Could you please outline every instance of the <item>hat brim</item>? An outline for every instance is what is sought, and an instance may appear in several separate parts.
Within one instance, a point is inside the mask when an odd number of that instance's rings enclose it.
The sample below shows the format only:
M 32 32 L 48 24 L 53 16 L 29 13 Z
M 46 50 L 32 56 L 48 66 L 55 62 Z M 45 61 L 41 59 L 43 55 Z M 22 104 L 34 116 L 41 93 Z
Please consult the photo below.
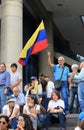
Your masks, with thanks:
M 10 102 L 16 102 L 16 99 L 9 99 L 6 103 L 8 104 Z

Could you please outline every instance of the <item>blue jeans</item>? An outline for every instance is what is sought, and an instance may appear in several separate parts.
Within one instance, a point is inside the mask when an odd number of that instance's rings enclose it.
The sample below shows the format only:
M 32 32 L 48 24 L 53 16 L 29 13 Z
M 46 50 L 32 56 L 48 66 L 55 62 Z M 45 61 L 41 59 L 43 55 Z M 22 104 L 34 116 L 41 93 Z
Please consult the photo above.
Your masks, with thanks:
M 47 94 L 44 90 L 42 93 L 42 98 L 44 99 L 42 99 L 45 109 L 47 110 L 48 105 L 47 100 Z
M 81 111 L 84 111 L 84 82 L 80 82 L 78 85 L 78 96 L 80 107 Z
M 70 113 L 73 113 L 73 105 L 75 100 L 76 108 L 76 113 L 80 112 L 79 111 L 79 107 L 78 94 L 78 90 L 77 92 L 78 87 L 72 87 L 70 91 Z M 76 97 L 75 98 L 75 96 L 76 96 Z
M 12 119 L 10 125 L 11 123 L 11 129 L 16 129 L 17 127 L 17 118 L 16 117 Z
M 2 86 L 0 88 L 0 113 L 2 113 L 2 109 L 3 107 L 6 103 L 6 94 L 4 94 L 4 88 L 6 87 Z
M 47 130 L 48 129 L 50 121 L 51 121 L 51 118 L 55 119 L 54 120 L 58 118 L 59 120 L 59 122 L 62 128 L 65 128 L 65 115 L 63 113 L 59 113 L 57 117 L 54 117 L 52 113 L 48 112 L 47 113 L 46 118 L 44 122 L 44 126 Z
M 64 100 L 65 106 L 65 111 L 68 112 L 69 112 L 69 108 L 68 99 L 68 82 L 64 81 L 62 81 L 62 85 L 60 89 L 57 89 L 58 92 L 61 93 L 62 99 Z

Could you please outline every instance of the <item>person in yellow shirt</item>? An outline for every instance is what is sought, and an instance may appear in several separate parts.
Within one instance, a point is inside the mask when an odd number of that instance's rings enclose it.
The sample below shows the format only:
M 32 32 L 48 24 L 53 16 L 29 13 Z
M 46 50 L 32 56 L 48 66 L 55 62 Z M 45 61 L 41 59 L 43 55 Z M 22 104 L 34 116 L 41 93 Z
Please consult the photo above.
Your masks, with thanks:
M 38 81 L 36 77 L 32 76 L 31 79 L 31 83 L 34 84 L 33 93 L 34 94 L 36 95 L 36 98 L 38 98 Z

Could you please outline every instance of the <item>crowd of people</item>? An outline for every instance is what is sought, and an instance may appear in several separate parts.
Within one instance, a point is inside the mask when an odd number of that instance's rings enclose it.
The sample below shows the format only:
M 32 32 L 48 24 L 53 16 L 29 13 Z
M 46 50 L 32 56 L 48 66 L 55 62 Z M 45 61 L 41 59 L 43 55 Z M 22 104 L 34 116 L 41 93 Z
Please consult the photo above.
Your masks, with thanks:
M 65 60 L 63 56 L 58 57 L 58 64 L 53 64 L 51 60 L 51 53 L 47 51 L 48 59 L 48 63 L 51 68 L 52 66 L 53 72 L 53 81 L 51 81 L 50 76 L 42 73 L 37 74 L 39 75 L 31 76 L 30 79 L 32 81 L 24 86 L 24 91 L 21 91 L 21 85 L 22 79 L 21 75 L 17 70 L 18 67 L 16 63 L 12 63 L 10 67 L 11 67 L 11 72 L 9 73 L 6 69 L 6 65 L 3 63 L 0 64 L 0 115 L 0 128 L 6 130 L 10 129 L 23 130 L 40 130 L 40 128 L 43 128 L 43 130 L 48 130 L 49 124 L 59 122 L 61 130 L 66 130 L 66 124 L 65 126 L 66 118 L 66 114 L 74 113 L 74 101 L 75 103 L 75 113 L 79 113 L 84 112 L 84 88 L 83 90 L 84 84 L 84 62 L 80 62 L 80 67 L 77 64 L 72 64 L 71 68 L 71 72 L 70 73 L 70 68 L 64 64 Z M 60 81 L 61 83 L 60 87 L 58 88 L 55 86 L 57 81 Z M 70 101 L 68 101 L 69 97 L 68 99 L 69 94 L 68 93 L 70 90 Z M 76 129 L 78 128 L 82 129 L 80 124 Z M 79 68 L 81 69 L 80 72 L 79 70 L 78 72 Z M 84 117 L 82 120 L 83 121 Z

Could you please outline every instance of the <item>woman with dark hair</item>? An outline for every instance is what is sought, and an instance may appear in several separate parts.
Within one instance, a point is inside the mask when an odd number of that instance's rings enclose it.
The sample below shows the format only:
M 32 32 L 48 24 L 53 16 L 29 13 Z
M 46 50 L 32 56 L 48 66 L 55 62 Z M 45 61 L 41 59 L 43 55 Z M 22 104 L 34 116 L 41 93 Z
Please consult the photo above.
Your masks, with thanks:
M 9 117 L 4 115 L 1 115 L 0 118 L 0 130 L 10 130 L 11 126 L 10 125 Z
M 32 122 L 29 116 L 25 114 L 20 114 L 18 118 L 17 129 L 15 130 L 34 130 L 33 127 Z
M 25 106 L 24 104 L 23 113 L 29 115 L 31 120 L 32 120 L 33 124 L 33 128 L 36 130 L 37 130 L 37 115 L 40 111 L 40 107 L 38 104 L 37 106 L 36 99 L 35 95 L 31 94 L 32 95 L 28 95 L 27 102 L 27 103 Z
M 58 120 L 61 126 L 61 130 L 65 130 L 65 112 L 64 114 L 65 107 L 64 102 L 61 98 L 60 100 L 60 96 L 58 92 L 57 91 L 53 91 L 51 96 L 51 100 L 49 102 L 48 106 L 48 110 L 46 118 L 44 124 L 45 122 L 44 127 L 45 127 L 44 130 L 47 130 L 49 125 L 50 121 L 53 122 L 51 121 L 57 122 Z

